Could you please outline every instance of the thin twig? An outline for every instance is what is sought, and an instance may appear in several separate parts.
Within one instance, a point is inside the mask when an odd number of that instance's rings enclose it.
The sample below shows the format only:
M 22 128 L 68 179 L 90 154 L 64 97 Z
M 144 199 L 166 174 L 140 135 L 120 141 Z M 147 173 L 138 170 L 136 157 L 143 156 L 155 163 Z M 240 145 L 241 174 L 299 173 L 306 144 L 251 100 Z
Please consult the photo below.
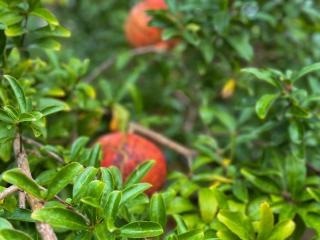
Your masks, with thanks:
M 97 77 L 105 71 L 111 66 L 112 66 L 117 59 L 117 55 L 113 55 L 115 56 L 112 56 L 108 59 L 103 62 L 89 74 L 87 78 L 85 78 L 84 82 L 89 83 L 93 82 Z M 146 47 L 136 48 L 129 51 L 129 55 L 130 57 L 142 55 L 149 53 L 157 53 L 162 51 L 160 50 L 154 46 L 148 46 Z
M 0 193 L 0 200 L 2 200 L 8 196 L 18 191 L 19 189 L 19 188 L 13 185 L 7 188 L 1 192 Z
M 17 162 L 18 165 L 25 174 L 32 179 L 32 177 L 26 153 L 21 140 L 20 134 L 18 133 L 14 141 L 13 146 L 15 155 Z M 41 222 L 36 222 L 36 228 L 40 235 L 43 240 L 57 240 L 57 238 L 52 228 L 49 224 Z M 33 211 L 40 209 L 44 206 L 43 202 L 29 195 L 27 195 L 27 199 Z
M 22 137 L 22 140 L 26 143 L 32 145 L 34 145 L 40 148 L 42 148 L 45 146 L 42 143 L 38 142 L 35 140 L 30 138 L 24 137 Z M 57 154 L 51 151 L 49 151 L 46 149 L 44 149 L 50 157 L 51 157 L 59 162 L 59 163 L 64 164 L 65 164 L 65 162 L 62 157 L 61 157 Z
M 131 122 L 130 124 L 129 122 L 129 132 L 136 132 L 146 136 L 154 140 L 163 145 L 168 147 L 177 152 L 185 156 L 188 162 L 189 167 L 191 167 L 192 159 L 196 156 L 197 152 L 184 146 L 160 134 L 152 130 L 142 126 L 136 123 Z

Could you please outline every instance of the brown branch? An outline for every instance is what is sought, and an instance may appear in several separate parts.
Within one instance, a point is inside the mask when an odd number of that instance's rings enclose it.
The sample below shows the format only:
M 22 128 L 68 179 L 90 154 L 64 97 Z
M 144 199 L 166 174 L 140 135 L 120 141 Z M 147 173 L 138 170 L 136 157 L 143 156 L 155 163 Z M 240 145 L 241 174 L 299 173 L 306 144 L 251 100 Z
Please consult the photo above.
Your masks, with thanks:
M 21 139 L 20 134 L 17 134 L 13 144 L 14 151 L 18 166 L 22 169 L 22 170 L 28 177 L 32 178 L 32 177 L 26 153 L 23 147 Z M 57 238 L 51 226 L 48 224 L 41 222 L 36 222 L 36 228 L 40 235 L 43 240 L 57 240 Z M 29 195 L 27 195 L 27 199 L 33 211 L 42 208 L 44 204 L 39 200 Z
M 189 167 L 191 167 L 192 159 L 196 156 L 197 152 L 193 150 L 188 148 L 160 134 L 152 130 L 142 126 L 136 123 L 131 122 L 130 124 L 129 122 L 129 132 L 135 132 L 139 133 L 156 141 L 162 145 L 166 146 L 171 149 L 185 156 L 188 162 Z
M 30 138 L 24 137 L 22 137 L 22 140 L 26 143 L 32 145 L 34 145 L 40 148 L 42 148 L 45 146 L 42 143 L 38 142 L 35 140 Z M 57 154 L 51 151 L 49 151 L 45 149 L 45 150 L 49 156 L 58 161 L 59 163 L 64 164 L 65 164 L 65 163 L 64 159 Z
M 111 66 L 112 66 L 117 59 L 117 55 L 115 55 L 111 57 L 103 62 L 89 74 L 87 78 L 85 78 L 84 82 L 89 83 L 93 82 L 97 77 L 105 71 Z M 146 46 L 148 47 L 143 47 L 132 49 L 133 50 L 129 51 L 129 55 L 130 57 L 142 55 L 149 53 L 157 53 L 162 51 L 160 50 L 154 46 Z
M 0 193 L 0 200 L 2 200 L 8 196 L 18 191 L 19 189 L 19 188 L 13 185 L 7 188 L 1 192 Z

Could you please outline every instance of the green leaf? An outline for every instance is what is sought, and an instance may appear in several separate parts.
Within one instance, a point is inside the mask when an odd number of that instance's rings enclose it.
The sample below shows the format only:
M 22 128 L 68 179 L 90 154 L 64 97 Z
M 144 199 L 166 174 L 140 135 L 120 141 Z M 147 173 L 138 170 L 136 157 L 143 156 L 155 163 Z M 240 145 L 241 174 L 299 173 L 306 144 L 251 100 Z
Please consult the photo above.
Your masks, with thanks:
M 248 190 L 245 182 L 240 180 L 238 180 L 234 181 L 232 188 L 234 196 L 236 197 L 243 202 L 248 202 Z
M 188 228 L 183 219 L 182 216 L 178 215 L 179 214 L 174 214 L 173 217 L 176 223 L 176 228 L 178 233 L 180 234 L 184 233 L 188 231 Z
M 59 112 L 64 110 L 64 106 L 62 105 L 53 105 L 51 106 L 45 107 L 45 108 L 41 110 L 41 112 L 43 115 L 44 116 L 45 116 L 55 113 Z
M 106 225 L 103 221 L 103 223 L 95 225 L 94 233 L 94 237 L 95 236 L 97 240 L 115 240 L 115 236 L 114 233 L 112 233 L 108 232 L 108 228 L 107 230 Z
M 159 223 L 143 221 L 139 221 L 137 222 L 133 222 L 121 227 L 120 232 L 120 236 L 126 238 L 142 238 L 155 237 L 161 235 L 163 232 L 163 230 Z
M 0 232 L 0 240 L 32 240 L 32 238 L 24 232 L 12 229 L 1 229 Z
M 260 119 L 265 119 L 266 116 L 271 107 L 276 100 L 279 96 L 279 94 L 265 94 L 257 101 L 255 109 L 257 114 Z
M 83 169 L 82 165 L 78 164 L 80 163 L 73 162 L 63 167 L 57 174 L 49 185 L 48 188 L 46 199 L 50 199 L 52 198 L 70 183 L 71 183 L 74 178 L 75 177 L 79 174 L 80 174 Z
M 84 195 L 89 183 L 93 180 L 94 180 L 98 171 L 99 170 L 93 167 L 87 167 L 78 177 L 75 182 L 73 188 L 72 197 L 73 195 L 73 201 L 77 201 Z
M 221 230 L 223 231 L 219 231 L 218 230 L 217 235 L 219 238 L 219 239 L 224 240 L 239 240 L 239 238 L 231 232 L 227 230 Z
M 11 184 L 16 186 L 21 189 L 25 191 L 29 194 L 37 198 L 42 198 L 41 189 L 39 185 L 33 180 L 24 174 L 20 168 L 16 168 L 7 171 L 3 173 L 2 178 L 2 179 Z
M 262 191 L 267 193 L 271 193 L 276 194 L 280 192 L 279 188 L 271 179 L 258 176 L 255 175 L 248 170 L 246 169 L 241 169 L 241 173 L 249 182 Z
M 16 13 L 12 11 L 8 12 L 2 13 L 0 15 L 0 22 L 8 26 L 9 26 L 19 23 L 23 20 L 23 16 L 19 15 Z
M 240 71 L 246 73 L 251 74 L 257 78 L 257 79 L 262 80 L 274 86 L 275 87 L 280 87 L 279 83 L 274 79 L 272 77 L 272 73 L 270 71 L 261 69 L 253 68 L 245 68 Z
M 204 222 L 209 223 L 213 220 L 216 213 L 218 209 L 218 202 L 214 193 L 214 192 L 207 188 L 203 188 L 199 190 L 199 203 L 200 213 L 202 218 Z
M 106 207 L 105 212 L 105 220 L 109 231 L 112 232 L 118 228 L 115 227 L 115 223 L 118 211 L 120 206 L 122 195 L 123 194 L 119 191 L 117 190 L 110 193 L 108 198 Z
M 41 37 L 69 37 L 71 36 L 71 32 L 67 29 L 62 26 L 56 26 L 53 30 L 51 26 L 44 26 L 46 27 L 39 28 L 34 31 L 34 34 L 36 34 L 40 36 Z
M 270 235 L 273 228 L 274 221 L 274 217 L 271 209 L 268 203 L 265 202 L 260 205 L 260 219 L 258 227 L 258 236 L 257 240 L 263 240 L 268 239 L 269 235 Z
M 171 201 L 169 206 L 168 213 L 173 214 L 177 214 L 194 210 L 195 207 L 194 206 L 190 200 L 185 198 L 180 197 L 176 197 L 173 201 Z
M 72 161 L 77 161 L 80 154 L 83 149 L 87 143 L 88 143 L 89 139 L 88 137 L 80 137 L 72 144 L 70 152 L 70 157 Z
M 189 239 L 196 240 L 203 240 L 204 238 L 204 232 L 201 230 L 194 229 L 196 230 L 192 230 L 179 235 L 178 236 L 179 240 L 191 240 Z
M 13 212 L 5 211 L 0 213 L 0 216 L 6 219 L 11 220 L 17 221 L 30 222 L 34 222 L 36 221 L 32 219 L 31 216 L 32 211 L 31 210 L 16 208 L 15 209 Z M 15 205 L 16 207 L 16 204 Z
M 122 197 L 121 204 L 124 204 L 138 196 L 138 195 L 142 193 L 151 187 L 152 185 L 148 183 L 137 183 L 139 184 L 134 184 L 129 187 L 125 188 L 123 191 Z
M 5 32 L 6 36 L 9 37 L 15 37 L 23 35 L 25 32 L 25 30 L 23 28 L 20 23 L 19 24 L 13 25 L 6 29 Z
M 252 46 L 251 47 L 249 36 L 245 34 L 239 35 L 239 34 L 235 36 L 229 36 L 227 39 L 227 40 L 232 47 L 237 51 L 240 57 L 248 61 L 249 61 L 253 58 L 254 54 Z
M 14 119 L 5 112 L 6 111 L 0 110 L 0 121 L 11 124 L 12 123 L 14 122 Z
M 11 87 L 16 98 L 21 112 L 22 113 L 26 112 L 27 107 L 26 98 L 24 93 L 21 87 L 16 79 L 8 75 L 4 75 L 4 77 L 9 83 L 10 87 Z
M 0 217 L 0 230 L 5 229 L 12 229 L 13 227 L 11 223 L 7 220 L 4 218 Z
M 292 79 L 293 83 L 294 82 L 301 78 L 307 74 L 311 73 L 312 72 L 320 70 L 320 63 L 314 63 L 314 64 L 307 66 L 303 68 L 296 74 L 294 76 Z
M 220 210 L 219 214 L 218 215 L 218 220 L 222 223 L 232 232 L 237 235 L 240 239 L 245 240 L 251 240 L 255 239 L 255 233 L 252 225 L 248 218 L 238 212 L 232 212 L 228 210 Z
M 44 208 L 34 211 L 31 216 L 35 220 L 47 223 L 53 226 L 54 227 L 72 230 L 88 230 L 88 227 L 84 218 L 81 216 L 70 210 L 65 209 L 58 207 L 54 207 L 50 208 Z
M 299 197 L 305 186 L 305 183 L 307 172 L 305 159 L 301 159 L 297 157 L 293 156 L 288 156 L 286 159 L 286 164 L 285 175 L 287 183 L 288 190 L 292 195 L 294 199 L 300 198 Z
M 295 229 L 295 223 L 291 220 L 286 220 L 277 224 L 274 228 L 268 240 L 284 240 L 291 236 Z
M 59 23 L 57 19 L 54 15 L 54 14 L 50 12 L 50 11 L 45 8 L 36 8 L 30 13 L 31 15 L 39 17 L 43 19 L 48 22 L 48 23 L 52 25 L 57 26 L 59 25 Z
M 162 194 L 156 193 L 152 195 L 150 203 L 150 207 L 149 211 L 150 219 L 151 221 L 159 223 L 162 227 L 164 230 L 166 227 L 166 220 L 167 222 L 166 213 L 166 209 L 163 197 L 162 198 Z
M 150 160 L 152 161 L 147 161 L 140 164 L 137 167 L 128 177 L 125 184 L 125 187 L 128 187 L 134 184 L 139 183 L 142 179 L 149 171 L 151 169 L 155 162 L 155 161 Z

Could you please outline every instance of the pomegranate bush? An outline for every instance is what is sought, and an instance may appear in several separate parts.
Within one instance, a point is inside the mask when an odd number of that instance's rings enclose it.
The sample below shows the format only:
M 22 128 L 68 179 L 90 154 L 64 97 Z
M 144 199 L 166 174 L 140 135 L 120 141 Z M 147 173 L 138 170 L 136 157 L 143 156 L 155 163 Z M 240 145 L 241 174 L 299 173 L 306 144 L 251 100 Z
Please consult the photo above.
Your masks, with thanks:
M 156 239 L 177 240 L 192 239 L 253 240 L 318 239 L 320 235 L 320 147 L 320 83 L 319 4 L 315 1 L 262 1 L 148 0 L 126 1 L 16 0 L 8 1 L 0 0 L 0 159 L 1 175 L 0 198 L 0 239 Z

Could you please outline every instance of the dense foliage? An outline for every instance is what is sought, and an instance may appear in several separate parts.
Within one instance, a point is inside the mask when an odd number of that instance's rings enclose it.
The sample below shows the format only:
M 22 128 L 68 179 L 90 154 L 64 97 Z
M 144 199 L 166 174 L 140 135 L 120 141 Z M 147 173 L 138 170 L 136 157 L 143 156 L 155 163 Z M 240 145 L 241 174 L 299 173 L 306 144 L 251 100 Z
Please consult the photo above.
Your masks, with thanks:
M 163 28 L 162 40 L 179 39 L 179 45 L 167 51 L 160 51 L 152 46 L 132 49 L 125 39 L 123 25 L 130 9 L 138 1 L 46 0 L 0 0 L 0 162 L 1 170 L 0 239 L 85 239 L 182 239 L 262 240 L 307 239 L 320 239 L 320 70 L 320 4 L 311 0 L 272 1 L 258 0 L 166 0 L 169 9 L 148 12 L 153 18 L 150 25 Z M 118 167 L 100 168 L 101 148 L 95 141 L 98 137 L 111 131 L 127 131 L 132 121 L 182 144 L 197 154 L 185 155 L 163 146 L 167 158 L 169 174 L 166 185 L 161 191 L 150 196 L 144 193 L 151 185 L 140 181 L 154 165 L 153 161 L 143 162 L 124 182 Z

